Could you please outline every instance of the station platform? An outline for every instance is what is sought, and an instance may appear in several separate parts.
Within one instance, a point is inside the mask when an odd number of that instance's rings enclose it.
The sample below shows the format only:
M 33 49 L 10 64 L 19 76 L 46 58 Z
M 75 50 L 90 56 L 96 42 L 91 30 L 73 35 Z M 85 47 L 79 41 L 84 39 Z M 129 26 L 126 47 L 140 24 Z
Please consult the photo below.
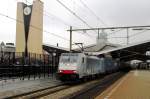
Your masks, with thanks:
M 117 81 L 108 88 L 102 93 L 98 96 L 97 95 L 96 99 L 150 99 L 150 70 L 134 70 L 132 71 L 131 71 L 123 77 Z
M 56 79 L 51 77 L 46 77 L 48 78 L 43 78 L 29 79 L 31 80 L 26 79 L 22 80 L 18 79 L 11 80 L 13 79 L 7 80 L 7 82 L 3 80 L 4 81 L 0 81 L 0 99 L 2 99 L 12 96 L 25 93 L 36 90 L 45 88 L 49 87 L 56 86 L 59 84 L 61 84 L 61 82 L 57 80 Z

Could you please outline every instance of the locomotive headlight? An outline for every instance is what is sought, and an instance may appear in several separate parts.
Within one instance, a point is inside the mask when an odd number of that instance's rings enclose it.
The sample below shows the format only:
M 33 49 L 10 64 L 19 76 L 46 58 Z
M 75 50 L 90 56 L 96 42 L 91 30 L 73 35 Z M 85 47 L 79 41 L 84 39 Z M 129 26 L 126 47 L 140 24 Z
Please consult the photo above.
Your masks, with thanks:
M 74 69 L 73 73 L 77 73 L 76 69 L 75 71 Z
M 61 73 L 64 71 L 60 70 L 58 71 Z

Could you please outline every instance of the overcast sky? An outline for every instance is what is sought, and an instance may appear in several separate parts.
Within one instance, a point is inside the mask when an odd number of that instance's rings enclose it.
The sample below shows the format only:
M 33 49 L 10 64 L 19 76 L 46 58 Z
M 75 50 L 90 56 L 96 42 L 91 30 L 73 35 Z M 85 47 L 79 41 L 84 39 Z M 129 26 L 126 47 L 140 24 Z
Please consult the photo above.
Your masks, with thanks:
M 117 26 L 121 26 L 142 25 L 150 25 L 150 0 L 59 0 L 63 3 L 85 21 L 92 27 L 100 27 Z M 43 22 L 44 31 L 48 31 L 49 33 L 43 32 L 43 43 L 49 44 L 52 45 L 56 45 L 58 42 L 60 46 L 64 47 L 68 47 L 69 43 L 67 39 L 69 40 L 69 32 L 65 31 L 69 28 L 70 24 L 74 28 L 90 28 L 87 26 L 78 19 L 57 2 L 57 0 L 41 0 L 44 1 L 44 24 Z M 3 14 L 12 18 L 16 18 L 16 6 L 17 2 L 21 1 L 25 2 L 26 0 L 1 0 L 0 7 L 0 43 L 1 41 L 8 42 L 14 42 L 15 44 L 16 21 L 8 18 L 9 17 L 2 16 L 2 13 Z M 73 41 L 76 42 L 82 42 L 86 45 L 89 45 L 95 43 L 97 34 L 95 31 L 90 31 L 88 32 L 83 31 L 79 32 L 73 32 Z M 142 33 L 136 36 L 131 37 L 130 39 L 130 43 L 142 41 L 150 39 L 149 31 L 144 32 L 142 31 L 134 31 L 130 30 L 130 35 L 132 35 L 139 32 L 143 32 Z M 126 37 L 125 30 L 121 31 L 116 33 L 108 37 L 110 42 L 117 43 L 126 43 L 126 39 L 114 38 L 110 38 L 113 37 L 121 37 L 119 36 Z M 62 39 L 51 34 L 52 33 L 58 35 L 64 38 L 66 38 L 66 40 Z M 104 31 L 108 33 L 114 32 L 112 31 Z M 28 0 L 27 1 L 32 3 L 32 0 Z M 87 5 L 83 5 L 83 4 L 83 3 Z M 95 15 L 93 13 L 94 11 Z M 87 6 L 88 8 L 85 7 Z

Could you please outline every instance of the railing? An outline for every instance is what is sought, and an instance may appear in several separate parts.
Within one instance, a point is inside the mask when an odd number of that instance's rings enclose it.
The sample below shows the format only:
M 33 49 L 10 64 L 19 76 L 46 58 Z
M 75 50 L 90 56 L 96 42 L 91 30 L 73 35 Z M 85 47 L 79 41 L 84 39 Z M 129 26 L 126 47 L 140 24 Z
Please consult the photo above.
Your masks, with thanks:
M 50 55 L 38 54 L 30 53 L 29 52 L 27 57 L 23 54 L 25 53 L 8 52 L 0 52 L 0 80 L 7 79 L 15 78 L 19 78 L 24 80 L 25 78 L 32 79 L 30 78 L 35 78 L 48 77 L 55 74 L 57 70 L 58 65 L 59 55 L 55 54 L 57 55 L 53 56 L 53 53 L 50 53 Z

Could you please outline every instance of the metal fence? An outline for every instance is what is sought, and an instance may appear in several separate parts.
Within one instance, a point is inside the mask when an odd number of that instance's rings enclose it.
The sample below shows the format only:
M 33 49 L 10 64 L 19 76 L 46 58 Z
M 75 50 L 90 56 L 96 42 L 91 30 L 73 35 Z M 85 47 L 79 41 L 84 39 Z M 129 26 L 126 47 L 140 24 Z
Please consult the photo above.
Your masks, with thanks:
M 0 52 L 0 80 L 14 78 L 19 78 L 24 80 L 26 78 L 30 79 L 33 78 L 39 78 L 54 75 L 56 73 L 58 65 L 59 58 L 59 54 L 56 54 L 54 57 L 53 53 L 51 53 L 48 55 L 40 54 L 28 53 L 28 57 L 27 55 L 26 57 L 24 53 L 8 52 Z

